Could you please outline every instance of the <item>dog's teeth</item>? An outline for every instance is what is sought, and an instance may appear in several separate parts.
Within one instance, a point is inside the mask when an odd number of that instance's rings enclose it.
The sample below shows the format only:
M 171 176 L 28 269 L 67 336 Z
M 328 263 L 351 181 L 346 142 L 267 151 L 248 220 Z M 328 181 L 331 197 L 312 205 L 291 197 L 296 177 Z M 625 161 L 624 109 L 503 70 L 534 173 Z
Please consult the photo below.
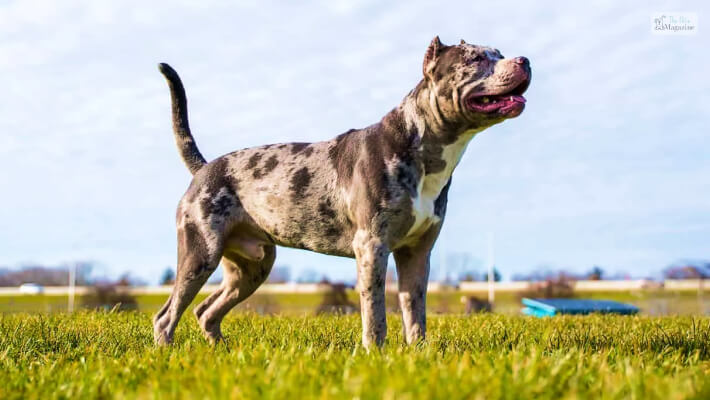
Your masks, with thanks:
M 484 104 L 486 103 L 490 103 L 488 102 L 490 101 L 488 97 L 484 97 L 483 96 L 482 101 Z

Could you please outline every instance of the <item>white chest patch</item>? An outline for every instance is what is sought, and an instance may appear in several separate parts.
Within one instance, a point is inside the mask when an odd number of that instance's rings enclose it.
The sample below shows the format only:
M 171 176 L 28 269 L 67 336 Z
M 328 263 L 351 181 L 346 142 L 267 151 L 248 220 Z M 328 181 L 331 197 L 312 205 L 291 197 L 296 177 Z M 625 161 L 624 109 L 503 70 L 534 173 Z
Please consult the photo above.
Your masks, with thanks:
M 441 192 L 451 176 L 455 167 L 459 162 L 468 144 L 472 138 L 478 131 L 472 130 L 464 133 L 459 137 L 457 141 L 444 147 L 441 156 L 445 164 L 444 169 L 436 173 L 426 175 L 418 182 L 417 189 L 418 196 L 413 200 L 412 211 L 415 221 L 407 234 L 407 238 L 414 236 L 414 237 L 428 229 L 431 225 L 440 222 L 440 217 L 435 214 L 435 203 Z

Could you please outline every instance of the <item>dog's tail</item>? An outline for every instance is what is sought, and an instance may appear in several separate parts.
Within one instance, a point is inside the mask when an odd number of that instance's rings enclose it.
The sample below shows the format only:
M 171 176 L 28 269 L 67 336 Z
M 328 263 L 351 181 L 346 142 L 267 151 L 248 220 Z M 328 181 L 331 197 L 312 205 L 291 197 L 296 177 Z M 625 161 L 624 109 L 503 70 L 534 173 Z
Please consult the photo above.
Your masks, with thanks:
M 187 101 L 183 85 L 176 71 L 166 63 L 159 63 L 159 69 L 168 82 L 171 95 L 173 129 L 176 142 L 183 161 L 189 170 L 194 175 L 207 162 L 200 152 L 192 135 L 189 126 L 187 108 Z

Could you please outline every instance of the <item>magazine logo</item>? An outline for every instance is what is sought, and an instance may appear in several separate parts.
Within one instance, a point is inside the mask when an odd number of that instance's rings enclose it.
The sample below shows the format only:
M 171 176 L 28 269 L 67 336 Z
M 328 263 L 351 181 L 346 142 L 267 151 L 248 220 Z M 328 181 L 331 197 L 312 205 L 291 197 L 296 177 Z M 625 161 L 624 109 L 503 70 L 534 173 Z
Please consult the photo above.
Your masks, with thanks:
M 661 13 L 656 13 L 651 17 L 652 27 L 652 33 L 664 35 L 693 35 L 697 33 L 698 29 L 698 19 L 696 13 L 682 12 L 665 12 Z

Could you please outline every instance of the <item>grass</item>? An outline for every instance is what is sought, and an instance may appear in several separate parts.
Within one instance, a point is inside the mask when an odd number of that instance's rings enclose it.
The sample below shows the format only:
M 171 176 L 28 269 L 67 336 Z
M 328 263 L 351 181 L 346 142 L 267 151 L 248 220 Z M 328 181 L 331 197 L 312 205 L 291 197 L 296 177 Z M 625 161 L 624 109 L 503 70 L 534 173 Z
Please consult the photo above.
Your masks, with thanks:
M 212 347 L 203 340 L 193 316 L 186 315 L 178 328 L 175 345 L 165 348 L 154 348 L 149 314 L 138 312 L 118 313 L 86 312 L 72 314 L 0 314 L 0 398 L 254 398 L 360 398 L 364 399 L 417 398 L 533 398 L 552 399 L 597 398 L 669 399 L 710 397 L 710 317 L 644 317 L 596 316 L 543 319 L 501 315 L 461 316 L 436 316 L 429 318 L 429 337 L 425 343 L 411 347 L 402 345 L 401 319 L 389 314 L 389 336 L 384 349 L 367 354 L 359 345 L 360 327 L 359 316 L 260 316 L 250 313 L 230 314 L 222 326 L 229 343 Z
M 701 315 L 710 313 L 710 292 L 699 299 L 695 291 L 682 292 L 657 290 L 606 292 L 591 292 L 577 293 L 576 297 L 614 300 L 631 303 L 641 308 L 643 314 L 650 315 Z M 290 315 L 300 315 L 313 312 L 322 299 L 323 294 L 265 294 L 257 293 L 238 306 L 236 311 L 253 311 L 261 313 L 274 313 Z M 0 295 L 0 312 L 55 312 L 67 310 L 67 297 L 60 295 Z M 458 291 L 428 293 L 427 303 L 430 313 L 448 314 L 464 312 L 464 304 L 460 301 L 461 295 L 472 295 L 483 299 L 487 298 L 487 293 L 466 293 Z M 521 306 L 517 293 L 504 292 L 496 294 L 496 313 L 511 314 L 519 314 Z M 166 301 L 168 295 L 142 295 L 136 297 L 140 311 L 155 313 Z M 387 293 L 388 309 L 393 310 L 397 309 L 394 293 Z M 353 303 L 358 303 L 358 295 L 351 289 L 347 295 Z M 202 293 L 192 304 L 197 304 L 207 296 Z M 81 299 L 77 298 L 76 304 L 81 304 Z

